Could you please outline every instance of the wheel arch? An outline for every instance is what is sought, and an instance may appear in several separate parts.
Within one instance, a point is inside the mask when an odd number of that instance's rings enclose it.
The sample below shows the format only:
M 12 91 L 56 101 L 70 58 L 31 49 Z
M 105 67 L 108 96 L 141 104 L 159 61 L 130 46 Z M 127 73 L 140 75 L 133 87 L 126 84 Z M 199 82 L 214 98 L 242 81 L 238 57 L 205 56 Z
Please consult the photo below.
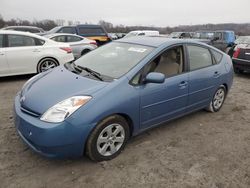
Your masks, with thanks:
M 42 61 L 47 58 L 50 58 L 56 61 L 58 67 L 60 64 L 59 62 L 55 57 L 47 56 L 42 58 L 38 61 L 37 66 L 36 68 L 37 74 L 39 70 L 38 69 L 39 65 L 41 62 Z

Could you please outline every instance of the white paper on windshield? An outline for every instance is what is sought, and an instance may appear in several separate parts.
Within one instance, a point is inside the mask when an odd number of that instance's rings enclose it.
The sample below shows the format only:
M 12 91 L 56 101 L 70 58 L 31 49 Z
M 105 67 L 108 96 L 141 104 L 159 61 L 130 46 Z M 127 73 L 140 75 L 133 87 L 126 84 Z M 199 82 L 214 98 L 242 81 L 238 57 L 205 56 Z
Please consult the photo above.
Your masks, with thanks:
M 146 51 L 148 49 L 143 48 L 131 47 L 127 50 L 130 51 L 142 53 Z

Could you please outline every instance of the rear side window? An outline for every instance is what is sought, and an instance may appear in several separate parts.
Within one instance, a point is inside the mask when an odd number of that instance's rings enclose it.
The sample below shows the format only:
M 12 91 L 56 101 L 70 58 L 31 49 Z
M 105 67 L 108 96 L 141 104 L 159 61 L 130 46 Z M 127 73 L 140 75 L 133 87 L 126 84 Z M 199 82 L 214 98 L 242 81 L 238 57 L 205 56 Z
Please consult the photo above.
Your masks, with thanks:
M 75 42 L 83 40 L 82 39 L 82 38 L 75 36 L 67 36 L 67 42 Z
M 223 55 L 219 52 L 211 49 L 212 54 L 215 60 L 215 61 L 216 64 L 220 63 L 221 59 L 222 59 Z
M 72 27 L 64 27 L 57 32 L 59 33 L 65 33 L 76 34 L 76 29 Z
M 8 46 L 10 47 L 14 47 L 29 46 L 36 46 L 36 42 L 35 38 L 30 37 L 26 36 L 18 35 L 8 35 Z
M 103 29 L 101 28 L 92 28 L 80 27 L 79 29 L 79 33 L 83 35 L 106 35 Z
M 190 71 L 198 69 L 209 66 L 213 64 L 212 58 L 209 50 L 205 48 L 197 46 L 193 46 L 189 45 L 188 47 L 187 45 L 189 57 L 189 61 Z
M 51 39 L 57 42 L 66 42 L 66 37 L 62 35 L 63 36 L 59 36 L 53 37 Z
M 4 47 L 3 46 L 3 35 L 0 35 L 0 48 Z

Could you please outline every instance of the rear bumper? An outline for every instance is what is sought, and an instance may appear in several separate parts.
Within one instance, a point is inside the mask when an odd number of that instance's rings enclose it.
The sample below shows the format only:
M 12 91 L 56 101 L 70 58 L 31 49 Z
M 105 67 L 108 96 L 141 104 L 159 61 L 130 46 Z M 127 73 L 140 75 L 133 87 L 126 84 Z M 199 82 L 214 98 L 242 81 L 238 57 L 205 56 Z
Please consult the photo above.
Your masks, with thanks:
M 36 152 L 46 157 L 53 158 L 74 158 L 79 157 L 83 155 L 85 143 L 89 134 L 91 129 L 90 130 L 91 125 L 75 126 L 66 121 L 57 124 L 44 122 L 39 119 L 39 117 L 35 117 L 22 111 L 20 106 L 19 97 L 18 95 L 15 99 L 14 109 L 14 113 L 15 125 L 18 133 L 24 142 L 32 149 Z
M 234 69 L 249 71 L 250 71 L 250 60 L 246 60 L 242 59 L 232 58 L 232 62 L 233 62 Z

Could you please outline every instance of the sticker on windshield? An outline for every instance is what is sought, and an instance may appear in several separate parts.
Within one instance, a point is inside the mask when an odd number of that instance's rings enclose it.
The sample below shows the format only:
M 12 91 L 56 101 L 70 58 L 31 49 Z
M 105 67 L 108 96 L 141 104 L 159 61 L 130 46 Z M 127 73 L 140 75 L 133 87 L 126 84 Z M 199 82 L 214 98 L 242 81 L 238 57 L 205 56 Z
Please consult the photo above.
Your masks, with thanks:
M 130 51 L 142 53 L 143 53 L 148 49 L 142 48 L 131 47 L 127 50 Z

